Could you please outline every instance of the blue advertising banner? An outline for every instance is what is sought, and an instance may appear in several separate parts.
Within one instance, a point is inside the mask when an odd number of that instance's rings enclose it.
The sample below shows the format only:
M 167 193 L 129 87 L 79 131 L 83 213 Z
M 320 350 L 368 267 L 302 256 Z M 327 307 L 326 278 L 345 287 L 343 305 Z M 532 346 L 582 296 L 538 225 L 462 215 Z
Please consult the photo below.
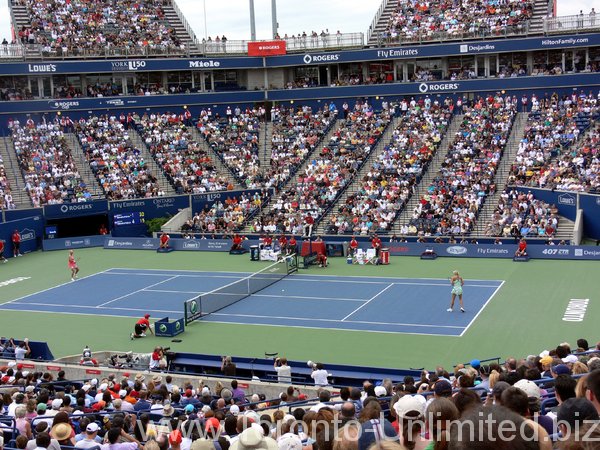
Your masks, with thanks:
M 4 210 L 4 221 L 9 221 L 21 219 L 43 215 L 43 208 L 29 208 L 31 209 L 26 209 Z
M 580 194 L 579 201 L 579 206 L 584 212 L 584 235 L 600 241 L 600 195 Z
M 22 254 L 31 252 L 37 250 L 39 246 L 39 241 L 43 235 L 43 230 L 44 222 L 42 216 L 37 216 L 29 218 L 16 220 L 0 224 L 0 239 L 5 241 L 4 257 L 9 257 L 13 255 L 13 246 L 11 237 L 15 230 L 19 232 L 21 237 L 20 251 Z
M 514 244 L 504 245 L 491 245 L 469 244 L 462 245 L 456 244 L 435 244 L 413 243 L 394 243 L 389 246 L 390 255 L 397 256 L 419 256 L 428 249 L 432 250 L 440 257 L 487 258 L 513 258 L 518 246 Z M 527 252 L 531 259 L 550 259 L 573 260 L 600 260 L 600 248 L 592 247 L 566 246 L 528 245 Z
M 209 251 L 222 252 L 229 251 L 233 242 L 229 239 L 186 239 L 172 238 L 169 242 L 170 247 L 178 251 Z M 105 249 L 152 250 L 157 250 L 159 246 L 159 238 L 111 237 L 105 237 L 104 246 Z M 258 241 L 246 240 L 243 244 L 243 248 L 248 248 L 252 245 L 257 245 Z
M 42 243 L 42 247 L 44 251 L 71 249 L 94 247 L 102 247 L 106 238 L 104 235 L 95 235 L 91 236 L 87 236 L 67 238 L 44 239 Z
M 268 57 L 266 61 L 266 67 L 298 66 L 345 63 L 350 62 L 379 61 L 409 59 L 428 57 L 438 57 L 456 55 L 473 55 L 491 53 L 518 52 L 537 50 L 547 50 L 561 48 L 574 48 L 600 45 L 600 34 L 594 32 L 593 34 L 527 38 L 521 39 L 514 38 L 489 41 L 453 42 L 455 43 L 419 45 L 398 47 L 372 48 L 373 49 L 321 53 L 309 52 L 305 54 L 298 54 Z
M 0 64 L 0 71 L 6 75 L 32 75 L 95 73 L 133 72 L 154 71 L 212 70 L 227 69 L 258 68 L 263 67 L 263 59 L 259 57 L 230 57 L 228 58 L 158 59 L 106 60 L 78 61 L 58 61 L 31 63 L 17 63 L 13 62 Z
M 127 212 L 143 212 L 146 219 L 150 219 L 158 217 L 162 217 L 168 215 L 175 215 L 182 209 L 188 208 L 190 204 L 190 199 L 188 195 L 182 195 L 173 197 L 163 197 L 148 199 L 139 199 L 116 201 L 110 201 L 109 204 L 111 215 Z
M 58 219 L 81 216 L 92 215 L 107 213 L 108 209 L 108 200 L 93 200 L 93 201 L 78 203 L 68 203 L 56 205 L 44 205 L 44 215 L 46 219 Z

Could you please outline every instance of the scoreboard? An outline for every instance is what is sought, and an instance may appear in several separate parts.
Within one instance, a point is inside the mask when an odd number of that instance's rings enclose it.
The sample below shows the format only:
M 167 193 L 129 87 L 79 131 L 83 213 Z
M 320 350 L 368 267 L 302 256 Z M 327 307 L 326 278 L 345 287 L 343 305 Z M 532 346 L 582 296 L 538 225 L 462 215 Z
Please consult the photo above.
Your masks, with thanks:
M 114 214 L 113 218 L 113 222 L 115 227 L 123 226 L 138 225 L 145 223 L 144 212 L 132 212 L 128 213 L 124 213 Z

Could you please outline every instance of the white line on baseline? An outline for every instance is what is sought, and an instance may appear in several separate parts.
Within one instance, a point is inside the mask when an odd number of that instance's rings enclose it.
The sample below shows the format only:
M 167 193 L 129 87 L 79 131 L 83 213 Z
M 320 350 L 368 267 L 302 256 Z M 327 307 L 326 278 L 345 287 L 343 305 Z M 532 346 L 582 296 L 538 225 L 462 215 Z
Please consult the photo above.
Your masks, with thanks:
M 266 316 L 246 314 L 224 313 L 212 313 L 209 315 L 240 317 L 246 317 L 268 319 L 302 320 L 336 323 L 352 324 L 353 323 L 362 324 L 362 323 L 371 325 L 375 324 L 380 325 L 405 326 L 410 326 L 426 328 L 439 328 L 460 329 L 464 328 L 461 326 L 439 325 L 425 324 L 403 323 L 377 322 L 365 321 L 345 321 L 338 319 L 308 318 L 289 317 L 279 316 Z M 264 325 L 270 325 L 269 323 Z
M 344 275 L 336 278 L 340 278 L 341 277 L 345 278 L 378 279 L 393 282 L 389 280 L 398 280 L 407 279 L 418 280 L 416 279 L 422 280 L 449 281 L 449 278 L 402 278 L 404 277 L 396 278 L 391 277 L 371 276 L 349 275 Z M 487 282 L 503 282 L 506 280 L 493 280 L 487 279 L 483 280 L 477 279 L 470 279 L 466 281 L 480 282 L 478 281 Z M 312 274 L 306 276 L 323 278 L 326 277 L 333 277 L 332 275 L 320 274 Z M 303 276 L 302 274 L 298 276 Z
M 505 281 L 502 281 L 502 282 L 495 290 L 492 294 L 484 304 L 462 332 L 459 337 L 462 337 L 467 331 L 477 318 L 485 308 L 487 305 L 493 298 L 503 285 Z
M 94 308 L 99 308 L 104 307 L 109 304 L 116 301 L 130 296 L 143 291 L 147 289 L 158 285 L 172 280 L 178 277 L 177 275 L 171 277 L 161 281 L 137 290 L 131 292 L 98 305 Z
M 77 305 L 54 304 L 44 303 L 35 303 L 15 303 L 15 305 L 31 305 L 35 306 L 58 307 L 69 308 L 90 309 L 92 310 L 98 307 L 95 306 Z M 164 313 L 178 313 L 181 311 L 164 310 L 148 309 L 144 307 L 143 308 L 119 307 L 109 307 L 106 309 L 113 310 L 138 311 L 144 311 Z M 49 312 L 62 313 L 58 311 L 47 311 Z M 96 315 L 93 311 L 90 315 Z M 13 311 L 21 311 L 20 309 Z M 37 311 L 40 312 L 47 312 L 45 311 Z M 0 304 L 0 309 L 2 309 L 1 306 Z
M 135 276 L 147 276 L 152 277 L 161 276 L 172 276 L 172 273 L 177 271 L 162 271 L 164 272 L 154 273 L 132 272 L 109 272 L 105 275 L 112 275 Z M 174 276 L 185 278 L 223 278 L 240 279 L 245 278 L 240 276 L 232 275 L 203 275 L 201 272 L 196 275 L 188 274 L 178 274 Z
M 423 333 L 399 331 L 390 331 L 368 330 L 361 330 L 349 328 L 329 328 L 295 325 L 264 324 L 256 323 L 228 322 L 224 321 L 210 320 L 205 323 L 214 323 L 219 324 L 234 325 L 238 326 L 241 325 L 258 326 L 263 327 L 267 326 L 291 328 L 312 329 L 330 331 L 344 331 L 366 333 L 396 334 L 404 334 L 420 336 L 437 336 L 455 338 L 460 336 L 452 334 L 430 333 Z M 342 322 L 345 324 L 349 324 L 353 322 Z
M 200 271 L 188 269 L 169 270 L 149 268 L 145 269 L 135 268 L 110 268 L 109 270 L 125 270 L 123 271 L 132 270 L 152 271 L 169 272 L 183 272 L 199 274 L 213 273 L 217 273 L 244 274 L 252 274 L 252 272 L 238 272 L 234 271 L 230 272 L 212 272 Z
M 84 279 L 90 278 L 97 275 L 105 273 L 106 271 L 111 269 L 106 269 L 106 270 L 89 275 L 80 278 L 75 282 L 70 281 L 48 288 L 23 296 L 17 298 L 6 302 L 1 303 L 0 306 L 5 305 L 25 299 L 29 297 L 49 291 L 55 289 L 78 282 Z
M 145 291 L 149 292 L 153 292 L 172 293 L 191 294 L 201 295 L 205 291 L 182 291 L 170 290 L 150 289 L 145 289 Z
M 263 294 L 257 293 L 259 294 L 252 294 L 252 297 L 258 297 L 281 298 L 300 299 L 315 300 L 338 301 L 366 302 L 366 299 L 346 298 L 319 297 L 297 296 L 284 295 L 286 296 L 279 295 Z
M 357 312 L 383 293 L 390 288 L 393 287 L 393 284 L 389 284 L 388 286 L 372 297 L 364 303 L 349 314 L 342 319 L 341 318 L 342 323 L 344 321 L 352 315 Z

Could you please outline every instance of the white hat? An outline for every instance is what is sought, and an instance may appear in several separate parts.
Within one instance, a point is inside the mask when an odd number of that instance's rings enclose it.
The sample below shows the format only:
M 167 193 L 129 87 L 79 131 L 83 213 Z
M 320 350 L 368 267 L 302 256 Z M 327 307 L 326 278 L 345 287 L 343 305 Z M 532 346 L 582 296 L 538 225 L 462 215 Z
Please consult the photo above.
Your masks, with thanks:
M 102 383 L 98 388 L 99 391 L 103 391 L 107 390 L 108 386 L 108 384 L 106 383 Z
M 545 350 L 543 351 L 539 354 L 540 359 L 541 358 L 543 358 L 550 355 L 550 352 L 547 350 Z
M 235 405 L 231 405 L 230 410 L 229 410 L 231 414 L 235 415 L 239 414 L 240 410 L 239 406 L 234 404 Z
M 291 433 L 286 433 L 277 439 L 277 443 L 279 450 L 302 450 L 302 442 L 299 436 L 295 434 Z
M 203 386 L 201 393 L 202 391 L 202 395 L 210 394 L 210 388 L 206 386 L 204 388 Z
M 514 386 L 519 389 L 526 393 L 528 397 L 532 398 L 541 399 L 541 394 L 540 389 L 533 381 L 522 379 L 515 383 Z
M 411 395 L 405 395 L 398 400 L 394 405 L 394 409 L 398 418 L 402 418 L 406 417 L 407 413 L 413 411 L 418 412 L 420 416 L 424 415 L 426 402 L 425 398 L 419 395 L 409 396 Z
M 126 397 L 127 393 L 127 391 L 122 389 L 122 390 L 119 391 L 119 397 L 123 398 Z
M 81 388 L 84 392 L 88 392 L 90 390 L 91 386 L 92 385 L 86 384 L 84 384 Z
M 63 403 L 62 399 L 54 399 L 53 401 L 52 399 L 51 405 L 52 409 L 56 410 L 60 408 L 61 407 Z
M 252 449 L 271 450 L 278 450 L 279 448 L 277 442 L 273 439 L 269 437 L 265 437 L 261 428 L 259 427 L 251 426 L 242 432 L 239 436 L 238 440 L 231 446 L 231 450 L 248 450 Z
M 563 358 L 562 357 L 562 361 L 565 363 L 574 363 L 578 362 L 578 359 L 576 355 L 570 354 Z
M 29 393 L 34 391 L 35 389 L 36 388 L 32 385 L 30 385 L 25 388 L 25 392 L 28 392 Z
M 387 391 L 385 387 L 381 386 L 376 386 L 374 390 L 376 396 L 378 397 L 382 397 L 387 395 Z
M 11 368 L 16 366 L 16 362 L 15 361 L 11 361 L 9 362 L 8 363 L 8 367 Z
M 98 379 L 96 378 L 94 378 L 90 380 L 90 382 L 92 386 L 96 386 L 98 383 Z
M 86 432 L 91 433 L 97 432 L 99 429 L 99 425 L 94 422 L 92 422 L 88 424 L 86 428 Z

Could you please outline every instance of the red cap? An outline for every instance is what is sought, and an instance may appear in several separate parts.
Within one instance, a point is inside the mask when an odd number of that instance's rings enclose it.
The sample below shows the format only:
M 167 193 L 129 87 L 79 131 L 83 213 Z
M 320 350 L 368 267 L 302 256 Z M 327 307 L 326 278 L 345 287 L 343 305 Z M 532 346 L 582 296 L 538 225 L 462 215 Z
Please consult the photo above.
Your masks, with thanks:
M 186 397 L 192 397 L 193 393 L 191 389 L 187 389 L 185 392 Z
M 208 419 L 207 419 L 205 427 L 205 432 L 212 431 L 218 431 L 220 426 L 220 422 L 216 417 L 212 417 Z
M 176 444 L 181 444 L 182 440 L 182 435 L 180 431 L 178 430 L 173 430 L 169 435 L 169 442 L 171 445 Z
M 145 314 L 144 317 L 145 318 L 147 319 L 151 317 L 150 314 Z

